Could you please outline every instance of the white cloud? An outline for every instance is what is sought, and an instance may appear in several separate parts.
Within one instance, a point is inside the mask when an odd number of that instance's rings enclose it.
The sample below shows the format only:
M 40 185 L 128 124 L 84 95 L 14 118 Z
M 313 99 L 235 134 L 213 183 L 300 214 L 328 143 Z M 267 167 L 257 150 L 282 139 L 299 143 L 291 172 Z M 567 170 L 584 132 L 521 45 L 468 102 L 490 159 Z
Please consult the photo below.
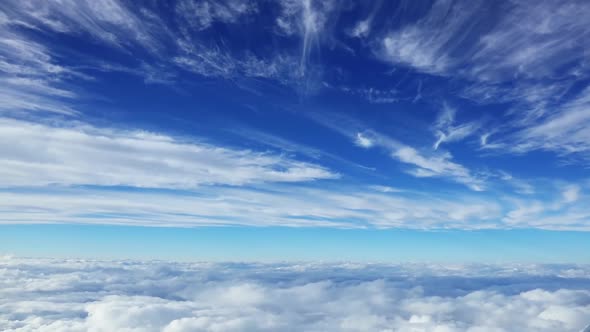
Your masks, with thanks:
M 329 128 L 353 140 L 356 145 L 363 146 L 362 144 L 370 141 L 373 146 L 377 146 L 387 151 L 392 158 L 410 166 L 407 173 L 416 177 L 436 177 L 447 178 L 458 183 L 463 184 L 476 191 L 483 191 L 485 187 L 483 179 L 474 174 L 466 167 L 453 161 L 452 156 L 449 152 L 439 153 L 424 152 L 384 135 L 371 130 L 367 130 L 363 129 L 363 125 L 352 119 L 346 117 L 309 115 L 312 119 Z M 365 141 L 359 141 L 359 137 L 365 139 Z
M 301 45 L 299 65 L 299 75 L 302 77 L 310 77 L 309 59 L 312 53 L 319 45 L 324 37 L 326 24 L 330 18 L 330 15 L 336 6 L 335 1 L 331 0 L 324 1 L 304 0 L 283 0 L 278 2 L 282 8 L 281 13 L 276 19 L 277 25 L 282 34 L 290 35 L 297 34 L 301 39 Z
M 584 1 L 576 1 L 566 4 L 560 1 L 520 2 L 511 2 L 502 8 L 496 7 L 491 3 L 462 1 L 440 0 L 434 3 L 428 12 L 416 22 L 408 24 L 390 32 L 382 38 L 379 52 L 383 59 L 399 64 L 410 66 L 420 71 L 441 75 L 462 75 L 478 81 L 499 81 L 532 78 L 552 78 L 563 75 L 563 68 L 572 64 L 577 68 L 582 61 L 589 42 L 588 30 L 583 18 L 590 14 L 590 7 Z M 496 22 L 490 22 L 490 12 L 496 12 L 500 15 Z
M 373 190 L 385 193 L 388 193 L 401 192 L 402 190 L 388 186 L 377 185 L 373 185 L 373 186 L 368 187 Z
M 407 172 L 417 177 L 447 177 L 459 183 L 461 183 L 476 191 L 483 191 L 485 187 L 484 181 L 473 175 L 468 169 L 461 165 L 452 161 L 452 156 L 449 152 L 431 156 L 425 156 L 412 147 L 404 146 L 392 152 L 392 156 L 402 162 L 408 164 L 416 166 Z
M 366 19 L 358 22 L 350 32 L 351 37 L 361 38 L 365 37 L 370 33 L 371 25 L 371 19 Z
M 562 105 L 554 108 L 550 114 L 544 115 L 532 121 L 527 121 L 527 126 L 516 131 L 513 135 L 510 135 L 506 138 L 515 143 L 511 147 L 511 151 L 521 152 L 525 152 L 533 150 L 549 150 L 561 155 L 576 154 L 580 154 L 586 157 L 590 157 L 590 134 L 587 129 L 590 125 L 590 88 L 586 88 L 573 99 Z
M 437 136 L 437 140 L 432 147 L 437 150 L 441 144 L 459 141 L 474 133 L 480 126 L 474 122 L 455 125 L 456 110 L 445 103 L 439 116 L 433 127 L 434 134 Z
M 359 88 L 345 87 L 341 87 L 340 90 L 353 95 L 359 96 L 367 101 L 372 104 L 386 104 L 395 103 L 400 100 L 399 92 L 395 89 L 380 89 L 369 87 L 371 88 Z
M 468 5 L 448 0 L 441 0 L 435 2 L 429 12 L 422 18 L 413 24 L 407 25 L 386 35 L 381 40 L 380 47 L 377 51 L 384 60 L 412 67 L 424 72 L 434 74 L 444 74 L 456 64 L 457 60 L 452 57 L 453 51 L 460 46 L 466 32 L 469 28 L 473 29 L 476 27 L 468 27 L 470 18 L 481 8 L 481 3 Z
M 9 4 L 4 7 L 6 14 L 10 19 L 8 23 L 15 25 L 23 24 L 41 30 L 49 30 L 57 33 L 78 34 L 86 34 L 98 41 L 123 49 L 127 48 L 132 44 L 139 45 L 151 51 L 157 51 L 162 47 L 159 41 L 159 35 L 163 31 L 160 20 L 139 8 L 130 8 L 122 2 L 117 0 L 82 0 L 44 1 L 40 2 L 28 0 L 16 1 L 9 0 Z
M 320 166 L 290 159 L 280 155 L 226 148 L 204 143 L 183 141 L 169 136 L 140 131 L 93 127 L 85 124 L 74 124 L 58 126 L 0 118 L 0 178 L 4 186 L 38 186 L 51 184 L 74 185 L 118 185 L 160 188 L 190 188 L 205 184 L 218 184 L 241 185 L 249 183 L 274 182 L 293 182 L 335 178 L 339 176 Z
M 242 0 L 210 1 L 206 0 L 202 1 L 182 0 L 176 4 L 176 14 L 191 28 L 197 30 L 203 30 L 209 28 L 214 22 L 229 23 L 236 23 L 241 17 L 257 13 L 257 8 L 256 3 Z
M 590 317 L 590 300 L 588 270 L 586 266 L 492 265 L 466 265 L 448 266 L 413 264 L 244 264 L 120 261 L 100 261 L 3 258 L 0 262 L 1 287 L 0 292 L 0 328 L 4 331 L 163 331 L 167 332 L 194 331 L 449 331 L 463 332 L 486 331 L 549 331 L 578 332 L 586 326 Z M 569 278 L 573 272 L 584 277 Z
M 140 192 L 118 189 L 50 188 L 42 190 L 0 190 L 1 212 L 0 223 L 6 224 L 39 223 L 119 224 L 144 226 L 193 227 L 212 225 L 284 226 L 288 227 L 381 228 L 437 229 L 442 228 L 469 229 L 494 228 L 503 227 L 498 222 L 502 216 L 502 207 L 496 202 L 470 197 L 462 197 L 456 201 L 431 195 L 406 196 L 400 193 L 388 192 L 383 193 L 372 190 L 352 190 L 346 187 L 318 189 L 290 185 L 256 188 L 205 186 L 190 192 Z
M 440 0 L 435 2 L 426 14 L 415 22 L 408 23 L 379 37 L 377 53 L 381 58 L 394 64 L 411 67 L 418 71 L 441 76 L 462 78 L 469 84 L 460 95 L 479 103 L 509 103 L 508 119 L 499 131 L 506 139 L 493 142 L 483 138 L 484 148 L 513 152 L 528 152 L 534 150 L 549 150 L 561 155 L 574 155 L 588 159 L 588 143 L 590 139 L 584 129 L 588 127 L 588 91 L 583 91 L 572 100 L 568 99 L 590 76 L 586 55 L 589 51 L 590 39 L 589 29 L 583 18 L 590 15 L 590 5 L 583 1 L 564 2 L 553 0 L 532 2 L 510 1 L 506 3 Z M 437 133 L 438 139 L 434 147 L 454 139 L 462 139 L 477 128 L 467 125 L 456 129 L 454 136 L 442 131 Z
M 65 86 L 62 79 L 66 77 L 84 77 L 83 75 L 57 64 L 51 52 L 44 46 L 27 38 L 20 34 L 9 31 L 4 26 L 0 25 L 0 100 L 0 113 L 13 113 L 27 111 L 46 111 L 68 115 L 77 114 L 68 104 L 67 100 L 74 98 L 76 94 Z
M 360 147 L 365 148 L 369 148 L 373 147 L 374 144 L 370 137 L 365 136 L 363 133 L 357 133 L 356 135 L 355 144 Z
M 170 17 L 162 17 L 153 8 L 169 6 L 156 2 L 138 4 L 116 0 L 80 1 L 48 1 L 40 3 L 31 0 L 19 1 L 10 0 L 0 8 L 0 34 L 14 34 L 24 27 L 56 35 L 67 34 L 78 38 L 90 36 L 87 40 L 118 51 L 120 55 L 130 55 L 142 52 L 148 54 L 140 62 L 128 61 L 123 65 L 112 60 L 108 63 L 99 63 L 94 54 L 76 51 L 83 65 L 76 68 L 120 71 L 144 77 L 146 83 L 173 83 L 178 71 L 188 71 L 205 77 L 232 80 L 264 78 L 274 80 L 302 92 L 314 91 L 320 86 L 316 80 L 320 74 L 319 66 L 308 62 L 309 55 L 322 28 L 321 12 L 328 9 L 328 4 L 324 2 L 307 6 L 305 1 L 292 1 L 295 12 L 282 14 L 301 26 L 302 49 L 265 52 L 266 56 L 259 56 L 247 50 L 241 51 L 228 47 L 226 43 L 205 38 L 202 32 L 214 24 L 236 24 L 258 12 L 258 4 L 241 0 L 207 1 L 178 1 L 171 10 Z M 68 49 L 58 49 L 42 38 L 36 37 L 35 41 L 21 33 L 18 42 L 22 45 L 30 44 L 40 47 L 42 40 L 47 48 L 41 56 L 28 58 L 36 59 L 34 64 L 28 63 L 15 67 L 20 55 L 13 50 L 7 49 L 7 56 L 0 59 L 0 70 L 11 69 L 11 75 L 16 75 L 15 70 L 31 73 L 39 72 L 35 66 L 47 65 L 63 71 L 52 75 L 52 87 L 58 81 L 70 78 L 65 69 L 51 63 L 54 58 L 71 56 Z M 45 110 L 74 113 L 54 99 L 41 99 L 39 94 L 23 95 L 21 91 L 12 90 L 11 94 L 0 92 L 10 109 Z M 287 1 L 272 5 L 284 8 L 291 2 Z M 3 42 L 10 42 L 12 38 L 5 38 Z
M 527 228 L 588 231 L 590 223 L 590 209 L 582 198 L 566 203 L 558 187 L 539 188 L 535 193 L 524 196 L 498 195 L 493 192 L 489 195 L 460 192 L 438 194 L 430 191 L 420 191 L 377 185 L 366 187 L 331 185 L 320 188 L 298 185 L 271 184 L 267 185 L 236 187 L 203 185 L 190 191 L 139 190 L 119 188 L 58 187 L 36 188 L 4 188 L 0 190 L 0 224 L 63 223 L 179 227 L 197 227 L 215 225 L 227 225 L 346 228 L 459 229 L 466 230 Z M 583 197 L 582 187 L 577 197 Z
M 567 185 L 555 185 L 546 189 L 549 191 L 558 192 L 550 198 L 544 197 L 510 198 L 512 210 L 508 211 L 503 220 L 507 225 L 513 225 L 517 227 L 524 225 L 535 228 L 540 228 L 554 230 L 584 230 L 590 219 L 590 210 L 586 205 L 581 198 L 584 194 L 581 186 L 574 184 Z
M 577 185 L 571 185 L 566 187 L 562 193 L 563 198 L 565 203 L 571 203 L 575 202 L 580 198 L 580 194 L 581 188 Z

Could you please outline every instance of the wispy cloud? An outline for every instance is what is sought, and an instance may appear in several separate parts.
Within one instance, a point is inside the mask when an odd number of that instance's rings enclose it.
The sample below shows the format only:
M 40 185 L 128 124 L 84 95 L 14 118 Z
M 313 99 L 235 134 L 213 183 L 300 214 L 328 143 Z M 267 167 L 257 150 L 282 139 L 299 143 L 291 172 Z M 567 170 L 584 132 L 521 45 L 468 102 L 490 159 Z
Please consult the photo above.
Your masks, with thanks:
M 364 88 L 341 87 L 340 90 L 347 93 L 361 97 L 370 103 L 375 104 L 386 104 L 395 103 L 401 100 L 399 92 L 395 89 L 390 89 Z
M 590 15 L 590 6 L 584 1 L 561 2 L 552 0 L 535 2 L 482 3 L 473 4 L 466 1 L 439 0 L 435 2 L 425 14 L 415 22 L 406 23 L 382 35 L 373 37 L 378 40 L 376 52 L 384 60 L 396 65 L 409 67 L 419 72 L 462 79 L 465 85 L 461 95 L 478 103 L 510 103 L 506 115 L 508 120 L 499 131 L 512 142 L 518 144 L 503 144 L 499 141 L 489 142 L 488 137 L 482 141 L 487 149 L 499 148 L 511 152 L 526 152 L 539 149 L 548 150 L 564 155 L 575 153 L 586 153 L 588 137 L 584 135 L 582 128 L 586 127 L 587 91 L 583 91 L 573 100 L 569 99 L 579 85 L 590 77 L 590 72 L 586 56 L 590 42 L 590 32 L 583 18 Z M 474 129 L 467 126 L 456 130 L 454 138 L 459 139 Z M 453 137 L 441 131 L 435 148 Z M 516 130 L 515 136 L 509 134 Z
M 28 111 L 46 111 L 64 114 L 73 114 L 77 112 L 69 106 L 68 100 L 73 98 L 77 95 L 63 83 L 63 79 L 68 78 L 84 78 L 84 76 L 57 63 L 53 54 L 44 46 L 28 38 L 22 34 L 14 32 L 0 24 L 0 85 L 0 112 L 9 113 Z
M 214 22 L 227 23 L 235 23 L 244 16 L 255 14 L 258 9 L 256 3 L 248 1 L 240 0 L 214 1 L 203 1 L 181 0 L 176 3 L 176 13 L 186 26 L 197 31 L 203 30 L 209 28 Z
M 553 186 L 548 190 L 552 190 L 558 193 L 549 199 L 540 197 L 518 198 L 512 198 L 509 200 L 513 207 L 506 215 L 503 219 L 508 225 L 513 225 L 519 227 L 524 224 L 534 227 L 556 230 L 570 229 L 575 230 L 581 230 L 585 228 L 590 218 L 590 210 L 580 202 L 587 197 L 582 187 L 576 184 L 558 185 Z
M 503 209 L 499 203 L 463 195 L 459 201 L 425 195 L 409 196 L 401 192 L 342 186 L 320 189 L 301 186 L 274 185 L 259 187 L 240 187 L 202 186 L 191 191 L 177 193 L 123 190 L 116 188 L 91 189 L 87 188 L 51 188 L 31 190 L 1 190 L 2 212 L 0 223 L 6 224 L 23 223 L 70 223 L 179 227 L 196 227 L 216 225 L 277 226 L 288 227 L 379 228 L 430 229 L 469 229 L 502 228 L 500 221 Z
M 1 153 L 2 182 L 4 186 L 35 186 L 52 184 L 75 185 L 119 185 L 160 188 L 189 188 L 204 184 L 221 184 L 238 185 L 263 182 L 294 182 L 337 178 L 338 175 L 320 166 L 294 160 L 280 155 L 228 148 L 192 141 L 184 141 L 160 134 L 140 131 L 99 128 L 84 124 L 59 126 L 5 119 L 0 119 Z M 16 145 L 8 142 L 18 142 Z
M 517 142 L 512 147 L 512 151 L 517 151 L 524 152 L 532 150 L 550 150 L 562 155 L 578 153 L 588 157 L 590 152 L 590 134 L 588 130 L 590 126 L 590 88 L 586 88 L 574 98 L 561 106 L 554 108 L 553 112 L 533 121 L 529 122 L 527 126 L 519 130 L 508 138 Z
M 563 67 L 580 64 L 584 58 L 584 50 L 589 41 L 588 31 L 583 18 L 590 13 L 590 7 L 584 1 L 574 1 L 564 5 L 561 1 L 519 2 L 508 3 L 504 6 L 478 2 L 440 0 L 435 2 L 427 13 L 417 21 L 393 30 L 382 38 L 380 53 L 383 58 L 397 64 L 407 65 L 424 72 L 442 75 L 460 74 L 479 81 L 496 81 L 517 78 L 553 78 Z M 500 16 L 495 22 L 491 22 L 490 13 L 496 13 Z M 572 71 L 566 71 L 566 75 L 571 75 Z
M 437 140 L 432 147 L 437 150 L 441 144 L 459 141 L 474 133 L 479 128 L 478 124 L 473 122 L 455 125 L 456 110 L 445 103 L 439 116 L 433 127 L 434 134 L 437 136 Z
M 372 139 L 364 134 L 359 132 L 358 134 L 357 132 L 354 142 L 357 146 L 364 148 L 369 148 L 373 147 L 375 143 L 374 143 L 373 139 Z
M 376 147 L 385 151 L 391 158 L 411 167 L 406 172 L 413 176 L 421 178 L 437 177 L 444 178 L 463 184 L 476 191 L 483 191 L 485 188 L 484 180 L 474 174 L 467 168 L 460 164 L 453 161 L 452 155 L 448 152 L 435 152 L 423 150 L 415 148 L 386 135 L 377 132 L 373 130 L 368 129 L 356 120 L 340 116 L 331 116 L 325 115 L 321 116 L 313 115 L 309 115 L 316 121 L 351 139 L 354 144 L 367 149 Z
M 160 50 L 162 46 L 159 41 L 158 35 L 163 31 L 160 19 L 139 8 L 132 9 L 122 2 L 116 0 L 78 1 L 67 0 L 63 1 L 26 1 L 6 1 L 0 9 L 10 18 L 6 24 L 28 27 L 36 29 L 76 35 L 86 34 L 97 41 L 105 43 L 121 49 L 128 49 L 133 43 L 152 51 Z
M 402 162 L 415 166 L 415 168 L 408 170 L 409 174 L 419 177 L 446 177 L 463 184 L 476 191 L 483 191 L 485 187 L 483 180 L 479 179 L 471 174 L 469 170 L 463 166 L 452 161 L 452 155 L 448 152 L 436 155 L 429 156 L 425 156 L 412 147 L 406 146 L 398 149 L 392 152 L 392 156 Z
M 454 51 L 463 44 L 470 34 L 478 28 L 476 21 L 471 18 L 478 13 L 482 4 L 464 3 L 447 0 L 435 1 L 429 12 L 422 18 L 415 23 L 406 25 L 385 35 L 381 40 L 377 53 L 384 59 L 394 63 L 412 67 L 427 73 L 438 74 L 445 74 L 456 65 L 459 60 L 453 57 Z

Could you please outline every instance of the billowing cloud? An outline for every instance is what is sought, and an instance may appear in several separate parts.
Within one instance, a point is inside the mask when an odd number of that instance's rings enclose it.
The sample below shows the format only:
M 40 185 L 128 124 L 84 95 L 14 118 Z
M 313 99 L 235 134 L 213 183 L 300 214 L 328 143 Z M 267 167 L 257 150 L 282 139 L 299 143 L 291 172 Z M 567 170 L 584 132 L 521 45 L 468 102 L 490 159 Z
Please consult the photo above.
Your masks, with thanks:
M 458 265 L 454 266 L 403 264 L 257 264 L 193 263 L 38 259 L 24 259 L 4 257 L 0 259 L 0 328 L 4 331 L 167 331 L 403 331 L 548 331 L 579 332 L 590 320 L 590 300 L 588 272 L 587 266 L 499 265 Z

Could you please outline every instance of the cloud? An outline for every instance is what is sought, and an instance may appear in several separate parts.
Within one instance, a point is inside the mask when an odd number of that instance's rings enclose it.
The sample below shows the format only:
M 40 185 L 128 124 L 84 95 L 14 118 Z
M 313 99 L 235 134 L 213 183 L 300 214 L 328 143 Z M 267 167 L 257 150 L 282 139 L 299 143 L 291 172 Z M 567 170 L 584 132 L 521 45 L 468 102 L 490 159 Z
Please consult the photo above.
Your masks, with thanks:
M 566 187 L 562 194 L 564 201 L 564 202 L 569 203 L 575 202 L 579 199 L 580 195 L 580 187 L 576 185 L 571 185 L 567 187 Z
M 347 93 L 360 97 L 372 104 L 392 104 L 400 101 L 400 93 L 395 89 L 380 89 L 369 87 L 371 88 L 363 88 L 341 87 L 340 90 Z
M 413 148 L 408 146 L 404 146 L 392 152 L 392 156 L 402 162 L 407 164 L 414 165 L 415 169 L 410 169 L 409 173 L 417 177 L 449 177 L 455 181 L 466 185 L 474 191 L 484 191 L 484 182 L 476 177 L 472 176 L 470 171 L 461 165 L 453 162 L 451 154 L 447 152 L 442 154 L 426 157 Z
M 406 171 L 410 175 L 421 178 L 436 177 L 446 178 L 465 185 L 471 189 L 477 191 L 483 191 L 485 187 L 484 180 L 462 165 L 457 163 L 452 160 L 452 155 L 448 152 L 440 152 L 422 151 L 390 137 L 367 128 L 357 120 L 345 116 L 335 115 L 323 115 L 309 114 L 308 116 L 313 120 L 347 137 L 353 141 L 355 145 L 367 148 L 374 146 L 386 151 L 391 158 L 410 166 Z M 370 146 L 362 146 L 369 143 L 370 141 Z
M 441 144 L 459 141 L 474 133 L 479 127 L 479 125 L 473 122 L 464 124 L 454 125 L 456 113 L 456 110 L 444 103 L 443 109 L 433 127 L 434 134 L 437 136 L 437 140 L 432 147 L 437 150 Z
M 434 2 L 427 12 L 415 21 L 403 23 L 383 34 L 375 36 L 376 52 L 381 59 L 394 65 L 410 67 L 416 71 L 438 76 L 460 78 L 464 86 L 460 95 L 479 104 L 486 103 L 509 104 L 504 125 L 497 129 L 505 139 L 490 142 L 486 139 L 482 140 L 486 148 L 513 153 L 522 153 L 537 150 L 548 150 L 560 155 L 588 158 L 588 138 L 583 129 L 587 127 L 588 91 L 578 91 L 590 77 L 586 56 L 590 39 L 587 26 L 583 22 L 583 17 L 590 15 L 590 6 L 585 1 L 573 1 L 566 4 L 560 1 L 550 0 L 534 2 L 511 1 L 490 3 L 446 0 L 439 0 Z M 476 129 L 472 126 L 456 128 L 453 137 L 441 130 L 437 135 L 438 139 L 434 147 L 453 139 L 461 139 Z
M 320 166 L 287 158 L 280 155 L 221 147 L 204 143 L 183 140 L 160 134 L 141 131 L 94 127 L 86 124 L 51 125 L 4 118 L 0 120 L 0 153 L 3 157 L 0 164 L 4 172 L 0 175 L 3 186 L 39 186 L 52 184 L 71 185 L 94 185 L 113 186 L 117 185 L 158 188 L 192 188 L 205 184 L 219 184 L 238 185 L 267 182 L 295 182 L 337 178 L 338 175 Z
M 432 154 L 428 153 L 424 153 L 410 146 L 404 144 L 382 135 L 377 135 L 378 139 L 375 144 L 382 146 L 390 151 L 390 156 L 394 159 L 411 166 L 407 171 L 408 174 L 421 178 L 437 177 L 448 178 L 454 181 L 465 185 L 471 189 L 477 191 L 483 191 L 485 187 L 485 183 L 483 179 L 475 175 L 468 169 L 460 164 L 452 161 L 452 155 L 448 152 Z
M 1 207 L 0 224 L 47 223 L 119 224 L 124 225 L 179 227 L 195 227 L 211 225 L 227 225 L 354 228 L 465 229 L 498 228 L 503 209 L 499 203 L 466 196 L 456 200 L 430 195 L 407 195 L 400 192 L 385 192 L 365 189 L 341 187 L 318 189 L 301 186 L 275 186 L 251 187 L 200 186 L 197 190 L 171 193 L 167 192 L 126 190 L 122 188 L 51 188 L 30 190 L 4 189 L 0 191 Z
M 398 64 L 409 66 L 426 73 L 446 76 L 458 74 L 477 81 L 498 81 L 534 78 L 553 78 L 569 66 L 576 67 L 583 63 L 585 51 L 590 38 L 582 18 L 590 13 L 590 7 L 584 1 L 574 1 L 565 5 L 561 2 L 552 0 L 536 2 L 512 2 L 492 4 L 479 2 L 475 5 L 467 1 L 437 0 L 426 14 L 418 20 L 392 30 L 382 38 L 378 52 L 383 59 Z
M 397 189 L 389 186 L 375 185 L 374 185 L 369 187 L 371 189 L 379 192 L 388 193 L 400 192 L 403 190 Z
M 360 147 L 365 148 L 369 148 L 373 147 L 374 143 L 370 138 L 361 133 L 357 133 L 356 135 L 355 144 Z
M 229 23 L 235 23 L 243 16 L 252 15 L 257 12 L 257 7 L 256 3 L 240 0 L 216 1 L 204 1 L 182 0 L 176 3 L 176 13 L 184 22 L 188 27 L 199 31 L 209 28 L 214 22 Z
M 423 72 L 433 74 L 445 74 L 456 65 L 457 61 L 452 55 L 456 49 L 460 47 L 470 31 L 476 29 L 477 24 L 469 23 L 472 16 L 478 12 L 475 8 L 480 9 L 483 4 L 473 5 L 465 4 L 459 1 L 441 0 L 434 3 L 427 14 L 416 22 L 394 30 L 382 37 L 377 53 L 385 60 L 393 63 L 412 67 Z
M 350 32 L 350 36 L 358 38 L 366 37 L 370 32 L 371 26 L 371 20 L 370 18 L 368 19 L 362 20 L 358 22 Z
M 587 129 L 590 124 L 590 88 L 586 88 L 571 100 L 558 107 L 554 108 L 550 114 L 544 114 L 537 119 L 526 122 L 527 126 L 518 130 L 507 138 L 516 143 L 512 145 L 511 151 L 524 152 L 535 150 L 545 150 L 552 151 L 560 155 L 579 154 L 585 157 L 590 157 L 590 135 Z
M 553 230 L 561 230 L 567 228 L 573 230 L 582 230 L 590 219 L 590 210 L 584 206 L 581 199 L 584 195 L 582 187 L 573 183 L 568 185 L 554 185 L 552 190 L 559 193 L 559 195 L 555 195 L 550 199 L 538 197 L 520 198 L 511 198 L 513 209 L 507 213 L 503 220 L 508 225 L 513 225 L 517 227 L 524 224 L 537 228 L 541 228 Z M 568 226 L 564 227 L 566 223 Z
M 68 104 L 70 100 L 76 97 L 76 93 L 63 82 L 64 78 L 72 77 L 85 78 L 84 75 L 58 64 L 53 54 L 44 46 L 18 33 L 11 32 L 0 24 L 0 100 L 0 114 L 13 113 L 19 113 L 31 111 L 42 111 L 70 115 L 78 113 Z
M 190 331 L 455 331 L 459 332 L 520 330 L 578 332 L 586 326 L 590 317 L 590 298 L 587 266 L 501 265 L 466 265 L 448 266 L 417 264 L 316 264 L 312 263 L 252 264 L 149 262 L 139 261 L 106 261 L 3 258 L 0 263 L 3 287 L 0 292 L 0 328 L 4 331 L 161 331 L 169 332 Z M 570 277 L 572 273 L 583 277 Z
M 140 8 L 130 8 L 122 2 L 115 0 L 77 1 L 73 0 L 55 1 L 45 1 L 41 2 L 28 0 L 22 1 L 7 1 L 1 9 L 9 19 L 7 23 L 12 25 L 29 27 L 41 30 L 47 30 L 57 33 L 77 35 L 85 34 L 100 42 L 122 49 L 128 49 L 135 44 L 152 51 L 160 50 L 162 46 L 159 41 L 159 34 L 163 31 L 160 20 Z
M 110 187 L 54 187 L 36 188 L 24 187 L 0 189 L 0 224 L 44 224 L 57 223 L 98 224 L 173 227 L 198 227 L 216 225 L 234 225 L 257 226 L 353 228 L 389 229 L 416 229 L 425 230 L 458 229 L 462 230 L 532 228 L 540 229 L 589 231 L 590 209 L 585 203 L 583 187 L 579 192 L 577 201 L 566 202 L 558 188 L 563 188 L 562 184 L 545 188 L 540 187 L 534 193 L 524 196 L 493 192 L 489 194 L 466 192 L 438 193 L 377 185 L 368 186 L 332 185 L 316 186 L 274 183 L 276 184 L 240 186 L 203 185 L 191 190 L 139 190 L 132 188 Z
M 116 0 L 44 2 L 40 4 L 32 0 L 18 1 L 9 0 L 0 6 L 0 34 L 18 34 L 20 45 L 29 44 L 46 48 L 43 57 L 36 57 L 36 63 L 25 63 L 20 66 L 29 73 L 34 73 L 37 66 L 53 64 L 51 60 L 59 59 L 60 66 L 66 66 L 63 60 L 70 58 L 73 51 L 77 56 L 76 73 L 109 70 L 143 76 L 146 83 L 173 84 L 181 72 L 188 72 L 209 78 L 229 80 L 246 89 L 255 84 L 247 79 L 266 79 L 278 82 L 304 94 L 315 91 L 320 87 L 321 70 L 319 64 L 309 61 L 310 55 L 317 46 L 324 22 L 331 7 L 328 2 L 288 1 L 277 3 L 255 3 L 239 0 L 214 1 L 202 0 L 197 1 L 181 0 L 170 6 L 160 1 L 138 4 Z M 215 25 L 238 25 L 252 28 L 252 17 L 259 12 L 259 5 L 272 12 L 280 12 L 279 18 L 286 20 L 297 26 L 297 35 L 302 41 L 301 47 L 275 48 L 261 52 L 254 48 L 243 49 L 227 43 L 228 36 L 218 31 L 214 34 L 206 32 Z M 5 100 L 12 100 L 11 108 L 41 109 L 57 111 L 74 113 L 64 107 L 57 107 L 55 99 L 40 99 L 39 95 L 24 95 L 19 90 L 10 94 L 3 94 Z M 98 60 L 95 54 L 65 47 L 56 48 L 51 39 L 65 35 L 76 38 L 95 47 L 103 47 L 116 52 L 117 56 Z M 0 57 L 0 71 L 4 68 L 15 70 L 14 63 L 20 58 L 14 50 L 7 49 L 5 60 Z M 258 30 L 262 39 L 277 39 L 272 30 L 277 28 L 272 24 L 261 26 L 263 31 Z M 65 71 L 51 76 L 55 79 L 51 84 L 69 79 Z M 43 35 L 31 35 L 30 30 L 43 31 Z M 19 104 L 18 100 L 31 100 Z M 4 42 L 10 42 L 11 38 L 5 38 Z M 62 71 L 73 69 L 62 67 Z

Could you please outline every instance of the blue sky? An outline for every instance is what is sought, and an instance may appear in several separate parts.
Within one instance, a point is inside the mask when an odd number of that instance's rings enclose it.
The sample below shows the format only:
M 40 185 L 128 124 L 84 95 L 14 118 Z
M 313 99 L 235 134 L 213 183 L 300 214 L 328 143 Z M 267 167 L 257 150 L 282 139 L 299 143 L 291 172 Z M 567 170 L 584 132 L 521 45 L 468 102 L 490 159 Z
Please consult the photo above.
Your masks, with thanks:
M 588 261 L 588 257 L 574 253 L 590 249 L 589 165 L 590 157 L 590 29 L 586 23 L 590 8 L 586 1 L 331 1 L 291 0 L 250 2 L 237 0 L 217 1 L 11 1 L 0 3 L 0 220 L 3 237 L 1 251 L 41 255 L 67 237 L 77 237 L 78 255 L 110 256 L 109 241 L 121 235 L 129 249 L 162 240 L 164 253 L 148 249 L 146 256 L 172 256 L 201 251 L 193 257 L 205 259 L 275 259 L 280 252 L 290 259 L 428 260 L 430 252 L 433 260 L 521 260 Z M 247 245 L 253 239 L 266 242 L 264 251 Z M 313 250 L 299 249 L 305 239 L 313 239 Z M 31 241 L 44 244 L 35 248 L 18 245 Z M 119 255 L 143 256 L 120 249 Z M 466 256 L 458 247 L 474 252 Z M 358 245 L 348 247 L 347 237 Z

